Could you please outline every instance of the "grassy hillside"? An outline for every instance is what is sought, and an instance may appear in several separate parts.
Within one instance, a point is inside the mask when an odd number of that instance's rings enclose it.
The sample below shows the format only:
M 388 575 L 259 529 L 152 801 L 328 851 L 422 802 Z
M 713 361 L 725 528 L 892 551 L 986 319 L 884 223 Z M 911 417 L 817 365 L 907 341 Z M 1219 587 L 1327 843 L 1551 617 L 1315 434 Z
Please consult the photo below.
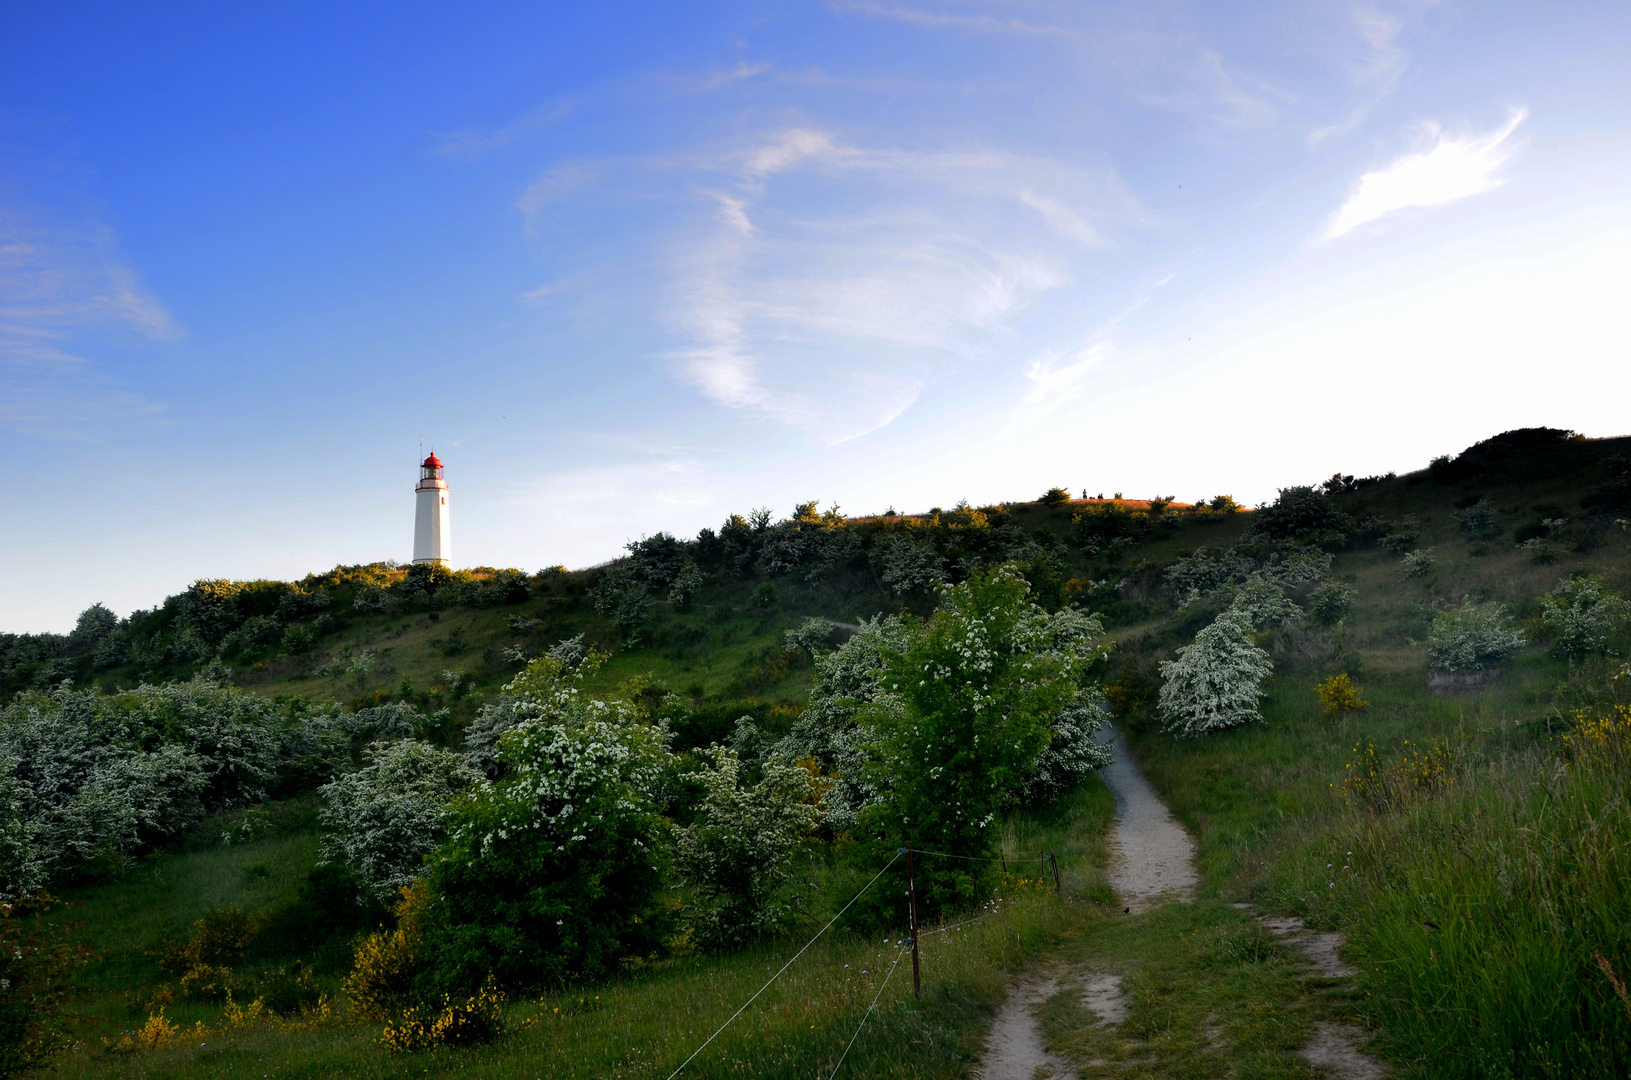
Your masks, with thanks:
M 4 694 L 70 677 L 111 690 L 230 667 L 236 683 L 289 709 L 334 698 L 355 709 L 394 700 L 445 712 L 430 737 L 457 748 L 464 727 L 529 658 L 577 635 L 612 654 L 589 688 L 655 702 L 677 694 L 676 741 L 682 748 L 727 739 L 742 714 L 775 736 L 789 730 L 814 681 L 808 653 L 786 649 L 783 635 L 813 616 L 851 625 L 880 613 L 931 611 L 933 577 L 957 582 L 981 565 L 1017 560 L 1043 605 L 1099 611 L 1116 648 L 1099 675 L 1136 758 L 1199 842 L 1205 900 L 1193 914 L 1117 929 L 1102 883 L 1105 790 L 1092 780 L 1053 810 L 1012 816 L 1005 849 L 1060 851 L 1067 903 L 1049 900 L 1017 871 L 1007 887 L 1027 900 L 934 973 L 923 1005 L 890 988 L 860 1049 L 861 1075 L 963 1076 L 1006 973 L 1050 950 L 1113 958 L 1153 988 L 1134 1019 L 1154 1030 L 1197 1009 L 1171 1051 L 1208 1076 L 1219 1050 L 1196 1032 L 1251 1003 L 1219 994 L 1267 995 L 1282 1019 L 1232 1035 L 1267 1075 L 1304 1075 L 1286 1054 L 1320 1017 L 1360 1018 L 1406 1076 L 1624 1074 L 1631 1019 L 1613 981 L 1631 978 L 1630 826 L 1622 797 L 1631 731 L 1600 726 L 1631 690 L 1619 676 L 1630 641 L 1622 622 L 1604 654 L 1559 656 L 1539 600 L 1572 575 L 1595 574 L 1620 596 L 1631 590 L 1631 439 L 1585 440 L 1543 430 L 1509 433 L 1404 477 L 1334 477 L 1324 487 L 1332 522 L 1283 542 L 1264 539 L 1274 515 L 1164 503 L 1062 498 L 854 521 L 804 505 L 785 521 L 736 518 L 689 541 L 651 537 L 618 562 L 584 571 L 480 571 L 431 579 L 392 565 L 343 568 L 296 583 L 204 583 L 154 610 L 113 622 L 89 612 L 75 635 L 3 641 Z M 91 1039 L 147 1016 L 163 940 L 179 940 L 206 911 L 235 906 L 261 921 L 262 932 L 241 963 L 245 985 L 300 958 L 334 992 L 352 933 L 380 915 L 344 905 L 316 871 L 315 801 L 307 794 L 270 804 L 247 830 L 242 809 L 207 819 L 184 840 L 107 881 L 73 890 L 88 939 L 108 960 L 81 973 Z M 599 1012 L 577 988 L 516 1007 L 538 1023 L 496 1048 L 392 1060 L 368 1042 L 378 1030 L 342 1018 L 304 1030 L 256 1026 L 203 1046 L 108 1058 L 89 1048 L 59 1065 L 64 1073 L 234 1075 L 253 1060 L 296 1073 L 534 1075 L 531 1061 L 550 1060 L 553 1075 L 665 1075 L 693 1032 L 726 1015 L 780 948 L 682 960 L 603 987 Z M 1199 548 L 1264 565 L 1313 543 L 1333 555 L 1328 580 L 1350 584 L 1355 600 L 1339 621 L 1310 617 L 1257 635 L 1274 662 L 1258 722 L 1188 741 L 1172 738 L 1155 709 L 1165 662 L 1228 606 L 1232 584 L 1189 598 L 1173 585 Z M 868 946 L 844 936 L 823 947 L 816 970 L 695 1075 L 801 1075 L 799 1062 L 834 1059 L 862 1009 L 850 980 Z M 1502 602 L 1529 639 L 1486 686 L 1442 696 L 1429 692 L 1424 641 L 1436 615 L 1466 599 Z M 1271 946 L 1255 939 L 1228 901 L 1248 901 L 1346 931 L 1363 978 L 1357 1001 L 1297 998 Z M 1369 704 L 1342 716 L 1323 716 L 1315 685 L 1341 672 Z M 219 1005 L 176 1001 L 170 1016 L 220 1026 Z M 1311 608 L 1314 580 L 1287 591 Z M 1582 757 L 1582 730 L 1607 749 Z M 933 1050 L 901 1056 L 890 1039 Z

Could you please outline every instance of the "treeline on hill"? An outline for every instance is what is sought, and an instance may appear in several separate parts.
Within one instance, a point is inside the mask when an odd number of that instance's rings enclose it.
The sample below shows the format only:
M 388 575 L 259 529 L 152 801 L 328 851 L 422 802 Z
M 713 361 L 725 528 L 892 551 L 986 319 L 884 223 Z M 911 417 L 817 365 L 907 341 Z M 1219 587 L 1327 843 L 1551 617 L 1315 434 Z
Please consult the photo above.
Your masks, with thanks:
M 202 581 L 157 609 L 120 620 L 97 605 L 69 635 L 8 636 L 2 643 L 7 703 L 0 712 L 0 886 L 20 911 L 47 906 L 37 890 L 118 878 L 140 858 L 211 830 L 252 832 L 290 801 L 313 804 L 324 855 L 296 903 L 256 917 L 218 911 L 165 955 L 166 982 L 137 1004 L 240 993 L 298 1012 L 319 999 L 311 972 L 245 973 L 248 938 L 286 941 L 290 955 L 386 922 L 334 956 L 356 1015 L 387 1023 L 386 1041 L 400 1049 L 489 1037 L 501 1026 L 503 993 L 602 977 L 693 949 L 720 949 L 805 927 L 837 910 L 904 843 L 971 857 L 990 853 L 992 822 L 1005 806 L 1048 803 L 1105 760 L 1094 742 L 1104 704 L 1145 744 L 1159 732 L 1193 744 L 1257 731 L 1277 671 L 1321 673 L 1320 700 L 1333 718 L 1362 709 L 1363 647 L 1410 647 L 1415 672 L 1474 687 L 1533 642 L 1575 671 L 1593 673 L 1626 645 L 1623 579 L 1573 571 L 1533 595 L 1448 595 L 1420 508 L 1449 502 L 1465 556 L 1546 568 L 1622 541 L 1631 509 L 1631 465 L 1570 432 L 1529 428 L 1495 437 L 1408 477 L 1332 477 L 1244 514 L 1227 495 L 1206 502 L 1075 500 L 1059 488 L 1032 502 L 850 519 L 807 502 L 782 522 L 761 510 L 684 541 L 662 533 L 630 544 L 626 557 L 586 572 L 349 567 L 294 583 Z M 289 663 L 352 627 L 485 608 L 515 610 L 503 621 L 524 643 L 486 666 L 493 694 L 384 692 L 343 704 L 257 696 L 231 684 L 230 670 Z M 810 609 L 880 613 L 843 629 L 828 618 L 799 619 L 760 644 L 755 679 L 712 699 L 637 671 L 608 683 L 608 658 L 652 657 L 725 618 Z M 995 880 L 972 862 L 919 868 L 925 912 L 957 911 L 984 900 Z M 1368 600 L 1336 561 L 1383 557 L 1409 601 L 1388 607 L 1387 626 L 1358 618 Z M 1597 698 L 1581 700 L 1579 737 L 1614 746 L 1631 728 Z M 797 707 L 748 708 L 744 696 L 796 674 L 811 687 Z M 1565 502 L 1502 495 L 1561 475 L 1591 487 Z M 24 958 L 67 955 L 20 950 L 10 986 L 44 986 L 63 969 Z M 898 925 L 899 896 L 865 898 L 849 912 L 858 925 Z M 53 1045 L 39 1009 L 8 1028 L 37 1057 Z M 1623 757 L 1592 756 L 1612 782 Z
M 121 619 L 100 603 L 83 612 L 71 634 L 0 634 L 0 702 L 25 689 L 45 689 L 67 678 L 117 687 L 189 677 L 221 662 L 243 675 L 275 662 L 304 657 L 353 626 L 393 616 L 512 606 L 545 596 L 559 609 L 589 608 L 601 618 L 590 639 L 603 647 L 627 647 L 651 641 L 651 624 L 665 613 L 686 612 L 702 590 L 724 583 L 752 583 L 748 605 L 759 610 L 782 606 L 784 594 L 832 584 L 829 594 L 846 598 L 865 592 L 877 605 L 928 611 L 934 585 L 965 580 L 975 569 L 1001 562 L 1021 563 L 1043 601 L 1056 607 L 1092 583 L 1070 579 L 1071 566 L 1095 555 L 1113 564 L 1132 543 L 1186 519 L 1221 520 L 1237 508 L 1228 495 L 1190 507 L 1159 499 L 1140 504 L 1108 499 L 1075 509 L 1064 489 L 1054 489 L 1037 504 L 932 509 L 926 514 L 847 519 L 835 507 L 820 513 L 815 502 L 800 504 L 789 518 L 775 522 L 769 509 L 730 517 L 719 530 L 705 529 L 689 542 L 663 533 L 632 543 L 626 557 L 606 566 L 573 574 L 555 566 L 530 575 L 518 569 L 450 570 L 442 566 L 383 563 L 341 567 L 294 582 L 201 580 L 157 607 Z M 376 658 L 355 654 L 336 658 L 334 676 L 362 683 Z M 520 618 L 510 629 L 530 637 L 546 620 Z M 491 657 L 491 668 L 502 670 L 503 658 Z

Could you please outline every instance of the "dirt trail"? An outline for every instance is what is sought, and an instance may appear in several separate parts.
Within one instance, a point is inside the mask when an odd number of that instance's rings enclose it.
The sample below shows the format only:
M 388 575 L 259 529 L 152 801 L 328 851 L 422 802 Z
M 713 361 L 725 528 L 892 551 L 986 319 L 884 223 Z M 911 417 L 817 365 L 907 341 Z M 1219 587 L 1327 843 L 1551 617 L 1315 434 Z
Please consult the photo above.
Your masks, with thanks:
M 1116 798 L 1117 811 L 1110 835 L 1114 854 L 1109 873 L 1111 886 L 1130 913 L 1138 913 L 1165 902 L 1187 902 L 1192 899 L 1196 881 L 1194 865 L 1195 847 L 1189 835 L 1174 819 L 1132 759 L 1118 731 L 1107 723 L 1099 732 L 1098 743 L 1111 746 L 1112 764 L 1098 773 Z
M 1139 913 L 1167 903 L 1192 901 L 1197 882 L 1194 841 L 1171 815 L 1131 757 L 1118 731 L 1106 722 L 1097 740 L 1112 749 L 1112 764 L 1098 773 L 1115 797 L 1117 809 L 1110 836 L 1113 854 L 1108 876 L 1114 891 L 1128 913 Z M 1012 990 L 992 1026 L 979 1073 L 980 1080 L 1032 1080 L 1037 1077 L 1075 1075 L 1075 1067 L 1048 1051 L 1035 1015 L 1036 1009 L 1062 988 L 1060 978 L 1023 981 Z M 1385 1064 L 1359 1050 L 1365 1033 L 1351 1025 L 1319 1023 L 1300 1057 L 1340 1080 L 1376 1080 L 1387 1075 Z M 1299 953 L 1313 979 L 1344 980 L 1353 974 L 1338 958 L 1341 934 L 1307 932 L 1299 918 L 1260 916 L 1259 921 Z M 1128 1015 L 1118 976 L 1088 973 L 1067 981 L 1102 1025 L 1118 1026 Z
M 1047 1001 L 1058 988 L 1057 980 L 1039 983 L 1023 983 L 1012 989 L 989 1034 L 980 1074 L 982 1080 L 1035 1080 L 1039 1076 L 1071 1076 L 1076 1071 L 1069 1062 L 1048 1052 L 1043 1037 L 1032 1013 L 1033 1009 Z

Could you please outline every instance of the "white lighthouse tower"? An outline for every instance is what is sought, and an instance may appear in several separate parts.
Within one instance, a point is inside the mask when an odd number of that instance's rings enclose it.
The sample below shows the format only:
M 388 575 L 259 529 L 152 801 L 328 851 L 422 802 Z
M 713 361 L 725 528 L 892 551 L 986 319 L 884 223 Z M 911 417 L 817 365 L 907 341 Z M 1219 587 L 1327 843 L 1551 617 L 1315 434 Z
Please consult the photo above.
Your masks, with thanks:
M 443 475 L 443 463 L 433 453 L 421 462 L 420 478 L 416 486 L 416 512 L 413 557 L 413 563 L 436 563 L 447 565 L 451 558 L 450 512 L 448 504 L 449 489 Z

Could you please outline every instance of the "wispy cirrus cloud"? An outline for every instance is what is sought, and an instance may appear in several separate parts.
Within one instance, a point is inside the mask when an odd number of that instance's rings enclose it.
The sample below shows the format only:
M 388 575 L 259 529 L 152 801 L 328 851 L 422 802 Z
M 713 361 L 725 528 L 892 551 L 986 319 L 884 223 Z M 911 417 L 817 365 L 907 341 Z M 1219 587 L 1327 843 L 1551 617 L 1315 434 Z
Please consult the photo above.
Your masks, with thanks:
M 771 62 L 762 62 L 751 64 L 740 60 L 734 68 L 709 72 L 699 76 L 682 80 L 683 87 L 693 92 L 704 93 L 715 91 L 750 80 L 770 72 L 774 66 Z
M 1512 149 L 1507 141 L 1527 116 L 1526 109 L 1513 109 L 1506 124 L 1487 134 L 1446 135 L 1435 122 L 1422 126 L 1421 139 L 1432 144 L 1429 148 L 1401 156 L 1380 169 L 1363 174 L 1328 228 L 1327 238 L 1337 238 L 1395 211 L 1408 208 L 1441 206 L 1494 189 L 1502 183 L 1495 173 L 1511 157 Z
M 1034 361 L 1026 372 L 1026 377 L 1033 385 L 1023 401 L 1025 406 L 1036 406 L 1051 399 L 1056 400 L 1071 392 L 1088 372 L 1103 361 L 1107 348 L 1102 342 L 1082 349 L 1071 357 L 1062 358 L 1054 354 L 1049 354 Z
M 162 304 L 141 286 L 135 273 L 121 255 L 112 231 L 94 221 L 62 222 L 0 208 L 0 423 L 12 429 L 57 436 L 81 434 L 85 424 L 158 412 L 161 407 L 107 379 L 84 355 L 87 336 L 128 331 L 163 343 L 177 340 L 183 333 Z
M 1410 56 L 1398 43 L 1404 21 L 1392 14 L 1372 7 L 1361 7 L 1349 12 L 1353 27 L 1362 43 L 1360 56 L 1348 63 L 1349 77 L 1359 99 L 1340 120 L 1315 128 L 1309 135 L 1309 144 L 1314 145 L 1351 131 L 1364 121 L 1379 103 L 1393 92 L 1410 61 Z
M 577 105 L 575 100 L 568 99 L 539 106 L 509 124 L 491 130 L 467 129 L 451 132 L 434 133 L 437 141 L 433 152 L 446 157 L 474 156 L 508 146 L 526 137 L 562 121 L 573 113 Z
M 1191 29 L 1154 28 L 1155 16 L 1096 10 L 1077 9 L 1076 20 L 1044 21 L 991 12 L 991 3 L 920 5 L 885 3 L 874 0 L 838 0 L 836 9 L 871 19 L 885 19 L 930 30 L 1054 39 L 1087 58 L 1120 81 L 1124 93 L 1142 104 L 1235 128 L 1260 128 L 1276 125 L 1290 96 L 1262 77 L 1239 69 Z
M 833 5 L 839 9 L 874 18 L 888 19 L 926 28 L 966 30 L 1007 34 L 1036 35 L 1077 38 L 1082 36 L 1082 32 L 1074 28 L 982 13 L 942 9 L 928 9 L 907 5 L 878 3 L 873 0 L 839 0 Z
M 725 188 L 709 190 L 713 222 L 687 238 L 670 287 L 669 319 L 690 341 L 673 352 L 677 372 L 710 399 L 797 428 L 824 445 L 850 440 L 889 424 L 913 404 L 943 365 L 994 356 L 1032 305 L 1068 281 L 1074 261 L 1110 243 L 1104 225 L 1120 228 L 1148 216 L 1110 174 L 1094 176 L 1052 162 L 984 151 L 923 151 L 860 145 L 822 128 L 788 128 L 718 157 L 714 167 L 732 178 Z

